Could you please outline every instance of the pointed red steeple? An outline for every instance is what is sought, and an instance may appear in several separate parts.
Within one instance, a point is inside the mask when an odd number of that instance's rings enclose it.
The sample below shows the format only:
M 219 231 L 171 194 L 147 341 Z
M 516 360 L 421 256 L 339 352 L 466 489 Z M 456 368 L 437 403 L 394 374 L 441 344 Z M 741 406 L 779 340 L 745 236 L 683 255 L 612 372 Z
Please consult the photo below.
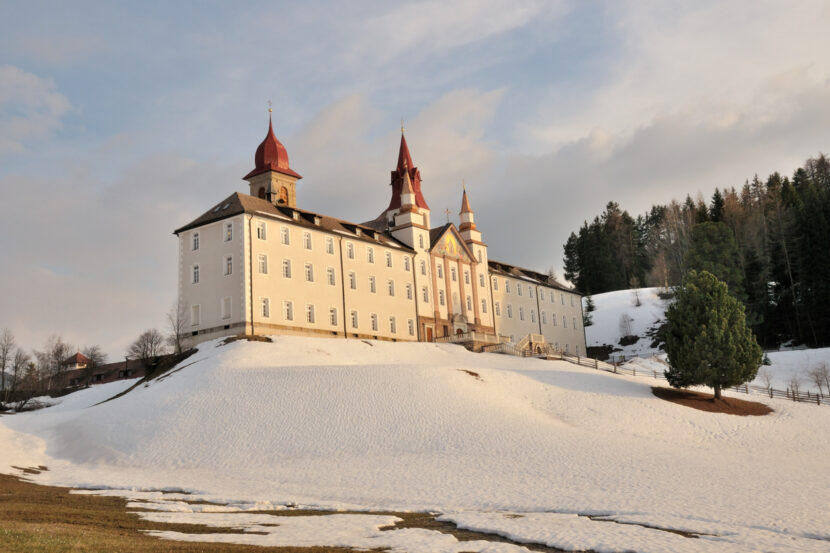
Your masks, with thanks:
M 391 172 L 391 176 L 392 196 L 387 211 L 399 208 L 401 207 L 401 195 L 404 182 L 404 173 L 408 174 L 415 197 L 415 206 L 428 210 L 429 208 L 422 195 L 420 173 L 417 167 L 413 166 L 412 158 L 402 129 L 401 141 L 396 169 Z
M 247 180 L 254 176 L 270 171 L 274 171 L 298 178 L 303 178 L 290 168 L 287 152 L 284 146 L 276 137 L 273 130 L 270 111 L 269 109 L 269 129 L 265 138 L 256 150 L 255 157 L 255 168 L 242 179 Z

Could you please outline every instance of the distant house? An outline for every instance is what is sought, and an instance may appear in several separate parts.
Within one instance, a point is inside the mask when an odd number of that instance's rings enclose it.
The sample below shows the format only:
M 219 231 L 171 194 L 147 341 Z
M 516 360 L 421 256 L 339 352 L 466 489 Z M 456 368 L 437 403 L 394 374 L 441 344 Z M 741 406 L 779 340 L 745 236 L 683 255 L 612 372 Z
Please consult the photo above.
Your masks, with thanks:
M 101 384 L 120 380 L 143 377 L 145 373 L 144 367 L 139 360 L 126 360 L 113 363 L 104 364 L 94 368 L 91 372 L 87 371 L 88 359 L 79 352 L 64 362 L 65 371 L 63 375 L 65 388 L 71 388 L 85 386 L 89 384 Z

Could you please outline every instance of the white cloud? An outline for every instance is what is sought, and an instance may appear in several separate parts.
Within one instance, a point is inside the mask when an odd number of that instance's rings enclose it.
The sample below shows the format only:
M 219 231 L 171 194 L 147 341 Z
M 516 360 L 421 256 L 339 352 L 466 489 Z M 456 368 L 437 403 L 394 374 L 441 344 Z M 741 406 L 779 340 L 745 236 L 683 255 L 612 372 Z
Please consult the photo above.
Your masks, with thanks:
M 47 136 L 61 127 L 61 117 L 72 109 L 68 99 L 56 90 L 53 82 L 10 65 L 2 65 L 0 69 L 0 154 L 24 151 L 26 142 Z

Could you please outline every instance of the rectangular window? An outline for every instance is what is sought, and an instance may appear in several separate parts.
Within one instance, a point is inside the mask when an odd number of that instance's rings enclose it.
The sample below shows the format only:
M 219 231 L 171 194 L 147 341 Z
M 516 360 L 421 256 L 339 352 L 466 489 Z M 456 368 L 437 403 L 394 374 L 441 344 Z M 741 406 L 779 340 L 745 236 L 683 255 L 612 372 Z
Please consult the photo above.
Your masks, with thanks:
M 512 320 L 513 315 L 512 310 L 512 306 L 511 304 L 507 304 L 506 309 L 508 318 L 511 318 Z
M 257 225 L 257 238 L 261 240 L 266 240 L 266 223 L 264 222 L 258 222 Z
M 482 257 L 481 250 L 477 250 L 476 253 L 476 255 L 478 263 L 481 263 L 482 261 Z
M 555 313 L 552 313 L 551 318 L 552 323 L 555 328 L 557 325 L 557 318 Z
M 564 305 L 565 305 L 565 298 L 564 293 L 561 293 L 561 304 Z
M 563 328 L 567 328 L 567 322 L 566 317 L 564 314 L 562 319 L 563 323 Z
M 200 237 L 199 232 L 194 232 L 192 236 L 192 250 L 195 251 L 199 249 L 200 239 Z
M 510 281 L 505 280 L 505 293 L 507 294 L 511 293 Z
M 428 287 L 424 286 L 422 289 L 422 295 L 424 303 L 429 303 L 429 291 Z
M 442 265 L 438 264 L 436 268 L 437 270 L 437 277 L 443 279 L 443 269 Z
M 497 278 L 494 277 L 493 280 L 493 289 L 496 291 L 498 291 L 498 282 Z
M 455 267 L 451 267 L 451 280 L 454 282 L 458 281 L 457 280 L 457 272 Z
M 530 298 L 533 298 L 534 296 L 534 294 L 532 286 L 528 285 L 528 294 Z
M 424 239 L 423 235 L 419 235 L 419 246 L 422 250 L 424 247 Z
M 544 301 L 545 297 L 545 295 L 544 290 L 540 290 L 539 293 L 539 297 L 540 301 Z
M 305 249 L 310 250 L 312 249 L 312 237 L 310 232 L 304 232 L 303 235 L 303 244 Z
M 227 276 L 232 274 L 233 272 L 233 257 L 228 255 L 225 259 L 224 270 L 224 275 Z
M 396 334 L 396 319 L 394 316 L 390 316 L 389 319 L 389 323 L 390 333 L 395 334 Z
M 406 285 L 406 297 L 409 301 L 413 299 L 412 286 L 409 282 Z
M 522 321 L 524 321 L 524 310 L 522 306 L 520 306 L 519 309 L 519 319 Z
M 347 257 L 350 259 L 354 259 L 354 247 L 353 243 L 347 243 Z
M 304 267 L 305 273 L 305 280 L 308 282 L 313 282 L 314 280 L 313 269 L 313 265 L 310 263 L 306 263 Z
M 426 264 L 424 260 L 421 260 L 420 265 L 421 273 L 422 275 L 426 275 Z
M 410 258 L 407 256 L 408 257 L 404 257 L 404 267 L 406 272 L 409 272 L 410 270 Z
M 572 294 L 570 297 L 570 304 L 572 308 L 574 305 L 574 297 Z
M 358 318 L 358 313 L 356 310 L 352 310 L 351 313 L 350 317 L 351 321 L 351 327 L 357 330 L 359 321 Z
M 262 318 L 270 318 L 270 302 L 269 298 L 260 298 L 261 314 Z
M 331 267 L 327 267 L 327 278 L 328 284 L 332 286 L 336 285 L 335 273 L 335 269 Z
M 388 292 L 389 296 L 394 296 L 395 294 L 394 285 L 394 281 L 389 279 L 388 284 Z
M 483 273 L 480 273 L 479 275 L 479 279 L 480 287 L 484 287 L 485 285 L 485 278 Z
M 446 305 L 445 304 L 445 294 L 444 290 L 439 290 L 439 304 L 442 306 Z
M 470 283 L 470 276 L 469 271 L 465 270 L 464 272 L 464 276 L 465 284 L 469 285 Z
M 367 259 L 368 263 L 374 263 L 374 251 L 373 247 L 367 247 Z
M 326 237 L 325 241 L 326 247 L 326 253 L 329 254 L 334 254 L 334 242 L 332 237 Z
M 414 336 L 415 332 L 414 327 L 414 320 L 412 319 L 408 319 L 407 324 L 408 332 L 409 336 Z
M 200 270 L 199 265 L 194 265 L 192 268 L 192 283 L 197 284 L 200 282 Z
M 225 224 L 225 228 L 224 241 L 228 242 L 233 240 L 233 223 L 229 222 Z
M 481 312 L 484 314 L 488 313 L 487 312 L 487 304 L 486 300 L 482 299 L 481 302 Z
M 258 267 L 259 273 L 263 274 L 267 274 L 268 270 L 267 255 L 263 254 L 258 254 Z
M 290 230 L 289 228 L 285 226 L 281 226 L 280 233 L 281 231 L 281 243 L 284 245 L 290 245 Z
M 531 309 L 531 313 L 530 311 L 531 317 L 531 322 L 535 323 L 536 321 L 536 315 L 535 310 Z
M 542 324 L 547 324 L 546 313 L 547 312 L 541 311 L 541 320 Z
M 357 289 L 356 282 L 356 276 L 354 272 L 349 272 L 349 277 L 350 289 L 355 290 Z
M 574 316 L 572 319 L 572 328 L 577 329 L 576 319 Z
M 516 289 L 517 287 L 517 294 L 518 296 L 522 296 L 523 295 L 522 290 L 522 286 L 521 284 L 517 284 Z
M 293 301 L 283 301 L 283 316 L 286 321 L 293 321 Z
M 329 316 L 330 314 L 330 325 L 333 326 L 337 326 L 337 309 L 331 306 Z
M 291 278 L 292 276 L 291 265 L 291 260 L 289 259 L 283 259 L 283 277 L 286 278 Z
M 221 305 L 221 315 L 222 319 L 231 319 L 231 297 L 223 297 Z
M 374 276 L 370 276 L 369 279 L 369 289 L 370 293 L 376 293 L 376 281 Z
M 308 323 L 315 323 L 315 309 L 313 304 L 307 304 L 306 309 L 306 319 Z
M 497 316 L 501 316 L 500 308 L 500 304 L 499 302 L 495 302 L 494 307 L 496 317 Z
M 191 325 L 196 326 L 200 324 L 200 305 L 192 305 L 191 308 Z
M 385 256 L 386 258 L 386 266 L 390 268 L 393 266 L 392 261 L 392 256 L 391 252 L 386 252 Z
M 472 310 L 472 301 L 471 296 L 467 296 L 466 298 L 466 302 L 467 310 L 470 311 Z
M 373 313 L 370 314 L 371 328 L 374 332 L 378 330 L 378 319 L 377 314 Z

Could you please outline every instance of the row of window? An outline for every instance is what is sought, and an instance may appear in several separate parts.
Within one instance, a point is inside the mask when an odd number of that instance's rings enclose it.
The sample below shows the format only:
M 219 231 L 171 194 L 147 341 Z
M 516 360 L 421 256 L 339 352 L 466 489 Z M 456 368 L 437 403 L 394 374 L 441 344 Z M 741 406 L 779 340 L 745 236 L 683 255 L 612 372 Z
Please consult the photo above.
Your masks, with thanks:
M 504 290 L 506 294 L 511 294 L 511 281 L 507 279 L 504 279 Z M 528 298 L 534 298 L 534 286 L 529 284 L 528 283 L 527 288 Z M 523 287 L 521 283 L 516 283 L 516 291 L 518 296 L 523 296 Z M 497 277 L 493 277 L 493 287 L 494 291 L 499 291 L 499 281 Z M 544 302 L 546 298 L 545 290 L 541 289 L 539 291 L 539 299 Z M 554 291 L 550 291 L 550 303 L 555 303 L 556 300 Z M 560 292 L 561 302 L 562 306 L 566 304 L 565 298 L 565 294 Z M 571 307 L 575 305 L 574 296 L 569 294 Z
M 444 278 L 443 264 L 439 259 L 436 263 L 436 270 L 437 278 L 442 279 Z M 452 266 L 450 268 L 450 277 L 452 282 L 457 282 L 457 274 L 456 267 Z M 464 271 L 464 278 L 465 284 L 469 285 L 471 283 L 470 272 L 466 268 Z M 485 278 L 482 272 L 479 276 L 479 287 L 485 287 Z M 424 262 L 422 260 L 422 274 L 426 274 Z
M 506 304 L 505 315 L 506 313 L 507 318 L 513 319 L 513 308 L 512 304 Z M 519 306 L 518 311 L 519 320 L 524 321 L 525 319 L 525 314 L 524 307 Z M 501 316 L 501 307 L 499 302 L 495 302 L 494 304 L 495 316 Z M 541 311 L 541 324 L 548 324 L 548 319 L 546 311 Z M 555 313 L 551 313 L 550 322 L 553 326 L 557 326 L 557 317 Z M 532 308 L 530 311 L 530 316 L 531 322 L 536 323 L 536 311 Z M 562 326 L 567 329 L 567 316 L 563 315 L 562 318 Z M 572 316 L 572 328 L 577 329 L 577 318 Z
M 232 222 L 228 222 L 223 226 L 223 230 L 222 237 L 224 242 L 229 242 L 233 240 L 233 234 L 234 234 Z M 194 251 L 199 250 L 200 246 L 200 232 L 197 231 L 192 234 L 191 239 L 191 249 Z
M 282 320 L 290 322 L 295 320 L 293 301 L 288 300 L 284 300 L 282 307 Z M 271 318 L 270 298 L 264 297 L 259 297 L 260 311 L 260 315 L 264 318 Z M 316 324 L 316 306 L 313 304 L 306 304 L 305 309 L 305 322 L 311 324 Z M 329 313 L 328 322 L 330 326 L 335 327 L 339 326 L 338 311 L 337 307 L 329 307 Z M 351 310 L 349 318 L 351 329 L 359 329 L 359 312 L 356 310 Z M 379 329 L 378 317 L 377 313 L 369 313 L 370 329 L 376 333 Z M 397 320 L 395 316 L 389 316 L 388 321 L 388 328 L 390 333 L 397 334 Z M 407 332 L 409 336 L 415 336 L 415 324 L 414 319 L 407 319 Z

